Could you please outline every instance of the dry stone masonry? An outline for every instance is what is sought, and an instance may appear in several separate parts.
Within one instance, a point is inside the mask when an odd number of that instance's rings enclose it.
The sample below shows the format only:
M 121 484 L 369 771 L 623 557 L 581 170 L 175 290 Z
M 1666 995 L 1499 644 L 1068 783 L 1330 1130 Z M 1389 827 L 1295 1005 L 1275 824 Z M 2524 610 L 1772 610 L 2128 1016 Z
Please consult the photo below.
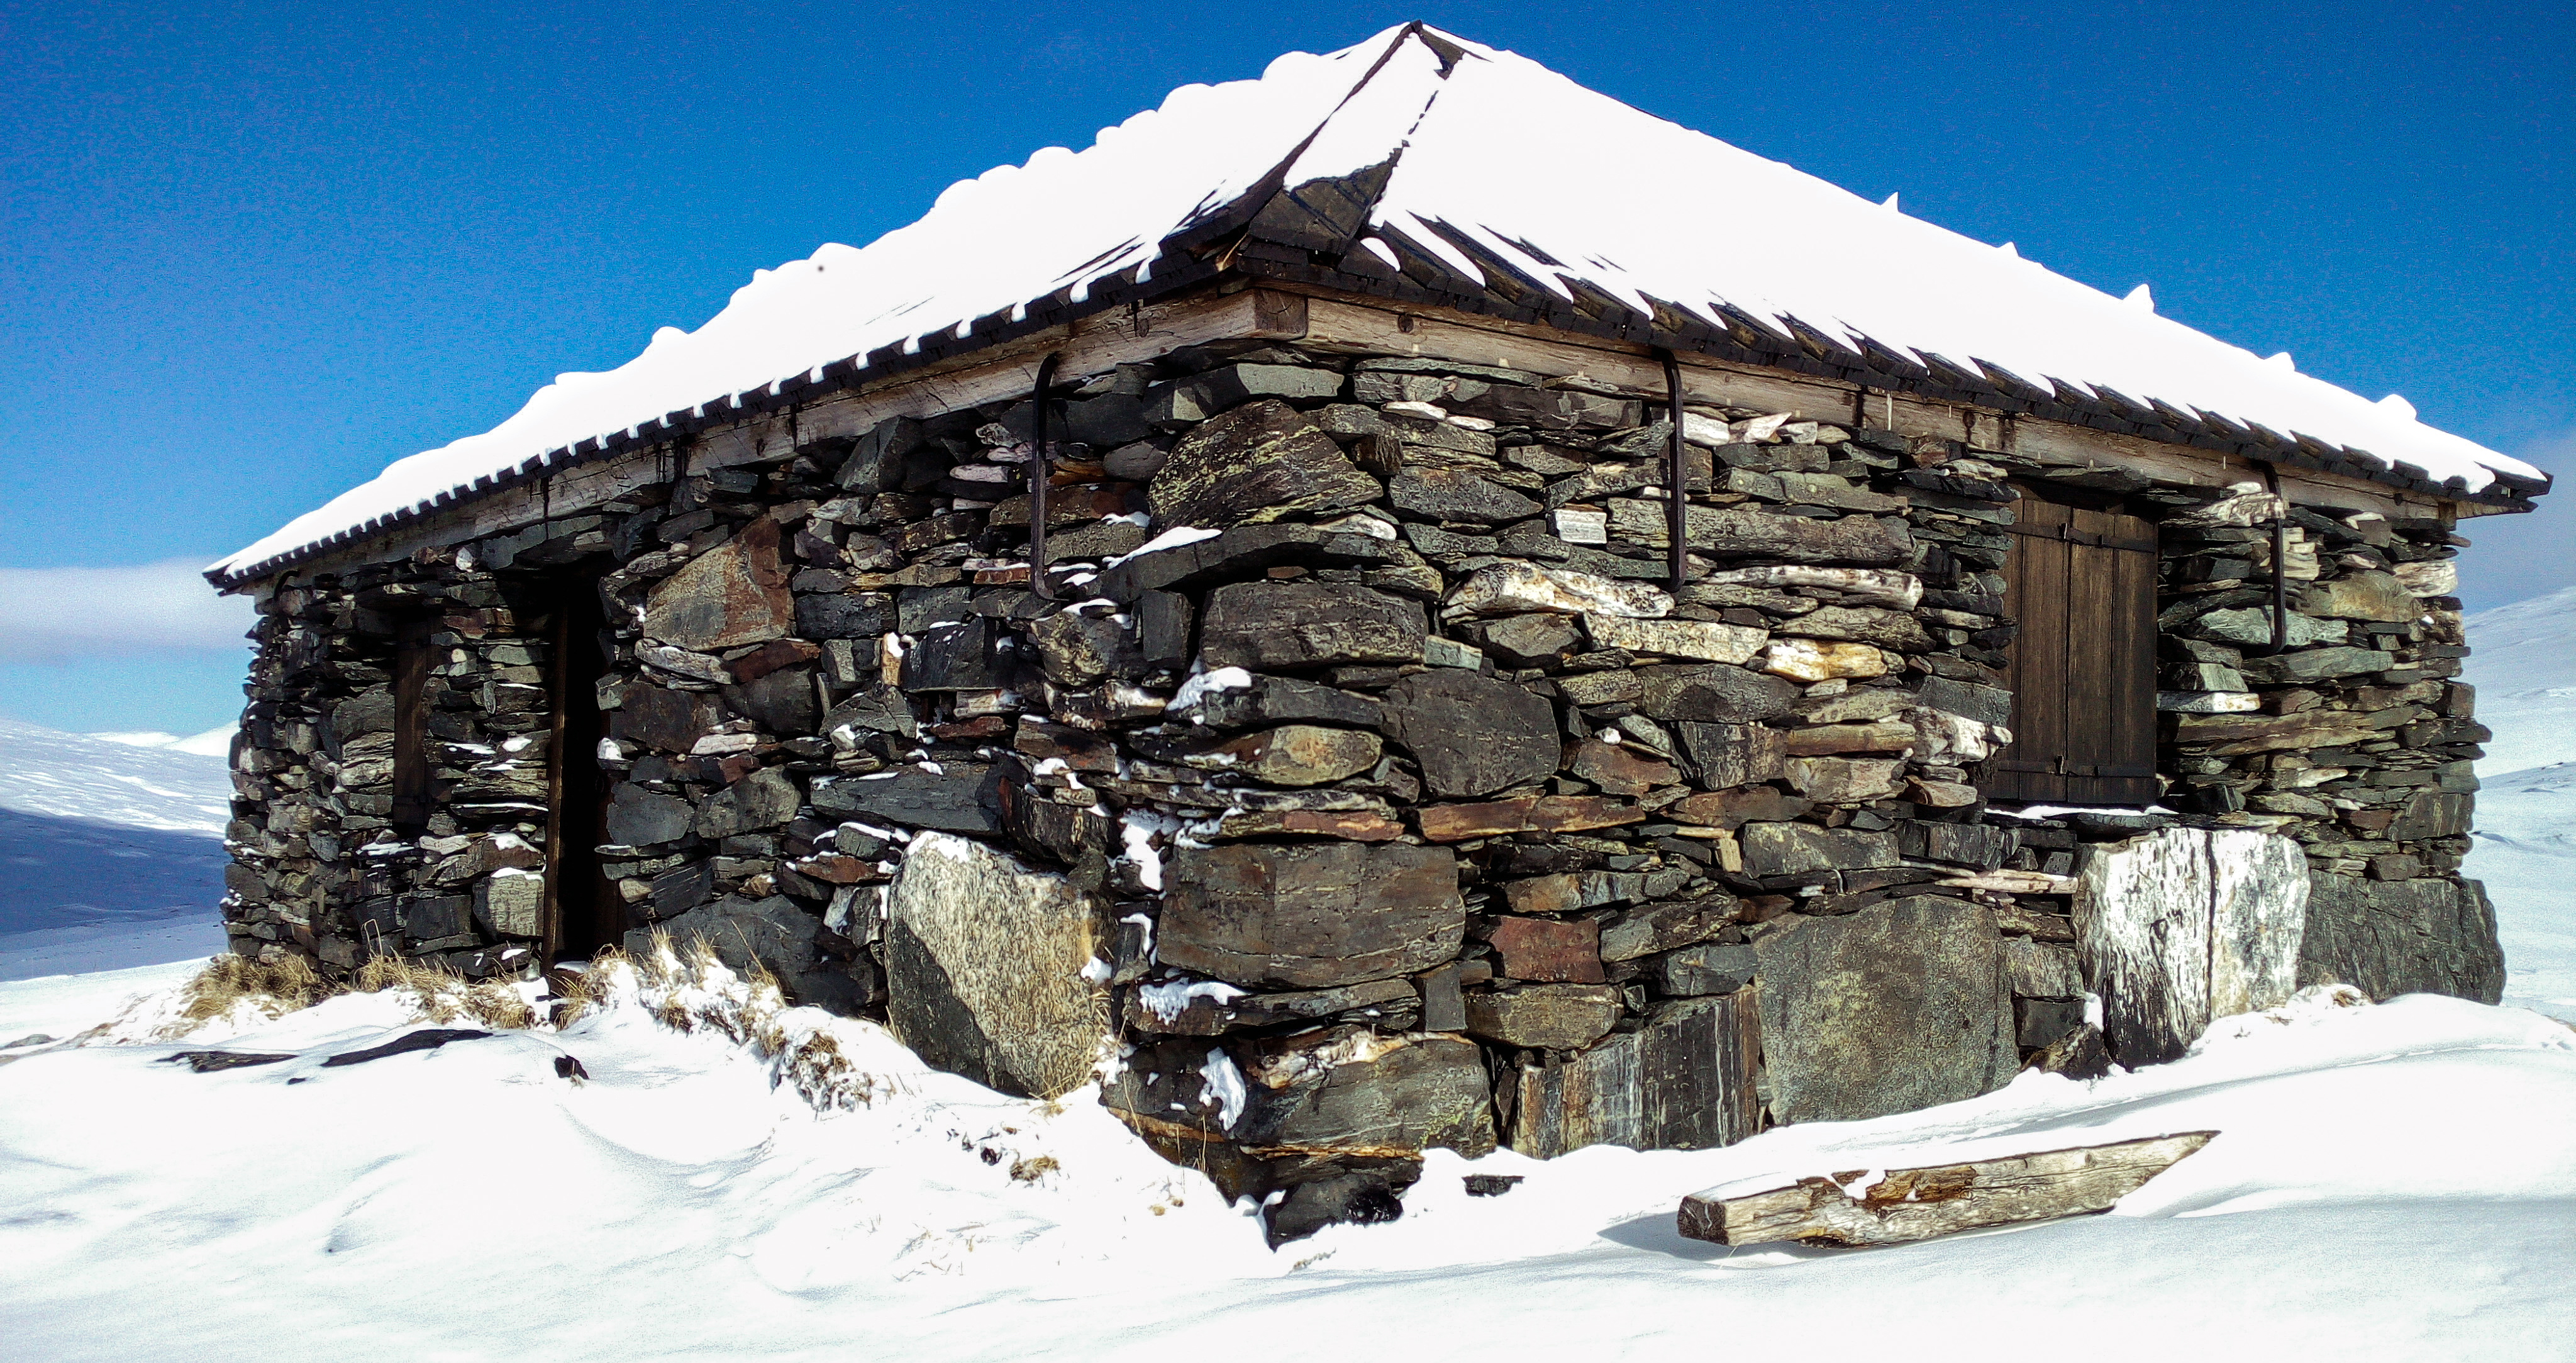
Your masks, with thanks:
M 1858 1119 L 1986 1093 L 2029 1064 L 2078 1074 L 2168 1057 L 2208 1018 L 2322 980 L 2496 998 L 2502 972 L 2484 895 L 2460 877 L 2478 748 L 2447 524 L 2290 508 L 2255 483 L 2223 491 L 1754 409 L 1694 406 L 1684 416 L 1687 582 L 1668 581 L 1668 426 L 1658 393 L 1435 359 L 1243 340 L 1069 379 L 1051 394 L 1046 595 L 1028 565 L 1033 403 L 1011 400 L 768 450 L 759 462 L 673 476 L 580 514 L 384 562 L 285 574 L 265 587 L 237 780 L 229 924 L 237 951 L 303 954 L 344 973 L 375 952 L 441 959 L 476 977 L 543 967 L 550 877 L 595 876 L 618 933 L 700 936 L 730 961 L 769 968 L 798 1001 L 882 1018 L 932 1062 L 1016 1093 L 1060 1094 L 1114 1058 L 1108 1103 L 1155 1147 L 1271 1204 L 1274 1237 L 1388 1213 L 1427 1148 L 1709 1147 L 1784 1121 Z M 1977 769 L 2011 738 L 2004 564 L 2024 488 L 2110 495 L 2159 526 L 2163 813 L 1990 808 Z M 397 816 L 404 726 L 415 726 L 429 813 L 415 828 Z M 586 765 L 601 783 L 596 820 L 554 783 Z M 606 712 L 594 749 L 557 751 L 583 706 Z M 2290 580 L 2276 650 L 2273 575 Z

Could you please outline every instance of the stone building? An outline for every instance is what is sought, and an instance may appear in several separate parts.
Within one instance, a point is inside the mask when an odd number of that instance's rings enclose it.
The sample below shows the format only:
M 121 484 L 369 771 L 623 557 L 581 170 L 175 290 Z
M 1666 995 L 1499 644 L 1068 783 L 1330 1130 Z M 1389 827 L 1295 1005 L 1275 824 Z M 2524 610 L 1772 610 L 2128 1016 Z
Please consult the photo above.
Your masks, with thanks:
M 241 740 L 228 923 L 236 950 L 350 971 L 376 952 L 438 959 L 469 975 L 528 974 L 661 930 L 769 968 L 797 1001 L 882 1018 L 934 1063 L 1017 1093 L 1063 1093 L 1119 1055 L 1106 1098 L 1141 1135 L 1237 1191 L 1281 1191 L 1273 1234 L 1386 1208 L 1424 1148 L 1708 1147 L 1780 1122 L 1864 1117 L 1978 1095 L 2032 1064 L 2072 1072 L 2173 1057 L 2208 1021 L 2319 982 L 2495 999 L 2502 967 L 2484 895 L 2460 876 L 2479 749 L 2454 582 L 2462 520 L 2531 508 L 2536 470 L 2157 316 L 2143 288 L 2124 301 L 1587 91 L 1523 59 L 1411 24 L 1334 55 L 1283 57 L 1258 81 L 1186 89 L 1077 154 L 1056 150 L 951 189 L 915 227 L 763 273 L 698 333 L 667 332 L 617 372 L 563 377 L 497 430 L 412 458 L 209 571 L 261 610 Z

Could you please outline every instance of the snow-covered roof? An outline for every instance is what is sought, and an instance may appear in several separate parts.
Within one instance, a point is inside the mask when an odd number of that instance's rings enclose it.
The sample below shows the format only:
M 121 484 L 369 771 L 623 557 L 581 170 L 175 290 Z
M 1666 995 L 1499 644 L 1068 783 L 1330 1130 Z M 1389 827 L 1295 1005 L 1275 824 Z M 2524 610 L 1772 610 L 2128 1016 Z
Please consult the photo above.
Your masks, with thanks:
M 2401 397 L 2374 402 L 2158 315 L 2144 289 L 2118 299 L 1988 246 L 1586 89 L 1528 59 L 1409 23 L 1336 53 L 1283 55 L 1257 80 L 1183 87 L 1076 153 L 1055 147 L 948 188 L 925 217 L 862 248 L 827 243 L 810 258 L 760 272 L 696 332 L 662 328 L 637 358 L 607 373 L 564 373 L 495 429 L 410 457 L 207 570 L 234 585 L 457 500 L 730 415 L 801 385 L 851 385 L 1088 310 L 1209 279 L 1218 267 L 1188 249 L 1241 226 L 1265 250 L 1231 252 L 1231 269 L 1419 296 L 1906 388 L 1998 398 L 2011 405 L 2224 448 L 2252 441 L 2302 462 L 2474 495 L 2545 488 L 2538 469 L 2422 423 Z

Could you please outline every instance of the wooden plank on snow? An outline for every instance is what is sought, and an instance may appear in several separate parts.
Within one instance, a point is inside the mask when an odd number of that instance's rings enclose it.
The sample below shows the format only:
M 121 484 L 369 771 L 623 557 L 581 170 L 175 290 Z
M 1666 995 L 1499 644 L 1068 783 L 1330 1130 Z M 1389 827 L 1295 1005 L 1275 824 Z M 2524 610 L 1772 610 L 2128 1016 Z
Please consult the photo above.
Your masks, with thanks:
M 2214 1138 L 2215 1131 L 2194 1131 L 2144 1139 L 1943 1165 L 1885 1171 L 1858 1170 L 1802 1179 L 1787 1187 L 1736 1195 L 1717 1188 L 1684 1198 L 1676 1220 L 1685 1237 L 1729 1245 L 1790 1241 L 1837 1246 L 1872 1246 L 1905 1243 L 1976 1228 L 2102 1212 Z

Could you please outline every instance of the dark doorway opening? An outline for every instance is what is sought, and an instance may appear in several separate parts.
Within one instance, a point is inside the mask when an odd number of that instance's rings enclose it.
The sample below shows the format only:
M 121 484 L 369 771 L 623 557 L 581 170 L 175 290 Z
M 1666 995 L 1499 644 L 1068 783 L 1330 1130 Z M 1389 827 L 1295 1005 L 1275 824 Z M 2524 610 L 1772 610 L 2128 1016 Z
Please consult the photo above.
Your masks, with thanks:
M 546 955 L 548 963 L 589 959 L 602 947 L 620 943 L 626 927 L 624 905 L 603 874 L 597 848 L 605 839 L 606 787 L 597 752 L 606 731 L 596 692 L 606 669 L 603 607 L 596 575 L 567 575 L 551 592 L 550 671 L 552 711 Z

